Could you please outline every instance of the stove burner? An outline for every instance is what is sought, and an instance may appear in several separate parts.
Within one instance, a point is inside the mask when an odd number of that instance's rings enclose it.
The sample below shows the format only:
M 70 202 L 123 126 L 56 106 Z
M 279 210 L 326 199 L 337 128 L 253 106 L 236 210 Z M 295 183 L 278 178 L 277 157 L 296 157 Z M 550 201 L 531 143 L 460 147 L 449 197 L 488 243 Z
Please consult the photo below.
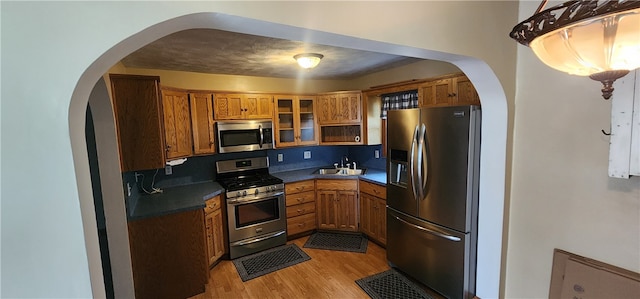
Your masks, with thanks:
M 283 182 L 281 179 L 275 177 L 268 174 L 263 174 L 261 175 L 232 177 L 225 179 L 220 182 L 227 191 L 233 191 L 271 185 L 280 184 Z

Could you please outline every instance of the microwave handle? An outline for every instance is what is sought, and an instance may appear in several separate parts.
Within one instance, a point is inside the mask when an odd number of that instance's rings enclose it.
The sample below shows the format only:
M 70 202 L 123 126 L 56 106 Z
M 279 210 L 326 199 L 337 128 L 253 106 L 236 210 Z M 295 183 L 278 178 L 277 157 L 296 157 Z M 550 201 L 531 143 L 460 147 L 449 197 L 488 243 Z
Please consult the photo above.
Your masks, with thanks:
M 261 149 L 264 143 L 264 134 L 263 130 L 262 125 L 259 125 L 259 128 L 260 140 L 259 146 Z

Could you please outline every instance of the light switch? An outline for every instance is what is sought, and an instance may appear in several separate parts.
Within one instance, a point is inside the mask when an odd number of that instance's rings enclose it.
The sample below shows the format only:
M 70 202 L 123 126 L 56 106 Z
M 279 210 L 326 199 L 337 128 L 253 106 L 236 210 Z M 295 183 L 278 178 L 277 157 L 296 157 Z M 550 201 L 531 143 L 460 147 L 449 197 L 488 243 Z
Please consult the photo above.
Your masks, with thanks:
M 375 150 L 374 153 L 375 158 L 378 159 L 380 158 L 380 154 L 379 150 Z
M 282 155 L 281 153 L 277 155 L 278 162 L 283 162 L 283 153 Z
M 311 151 L 304 151 L 304 159 L 311 159 Z

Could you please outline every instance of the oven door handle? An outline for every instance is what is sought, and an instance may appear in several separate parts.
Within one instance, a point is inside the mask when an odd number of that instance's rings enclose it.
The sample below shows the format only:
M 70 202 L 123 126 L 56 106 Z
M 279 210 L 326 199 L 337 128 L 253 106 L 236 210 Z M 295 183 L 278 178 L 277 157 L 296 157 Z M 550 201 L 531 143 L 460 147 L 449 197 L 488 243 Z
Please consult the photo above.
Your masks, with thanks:
M 259 147 L 262 148 L 264 143 L 264 134 L 263 130 L 262 125 L 259 125 L 259 129 L 260 139 Z
M 283 195 L 285 193 L 281 191 L 273 194 L 271 194 L 267 197 L 262 197 L 256 198 L 256 197 L 227 200 L 227 203 L 233 205 L 244 204 L 262 201 L 269 199 L 275 198 Z
M 287 231 L 277 231 L 279 232 L 272 233 L 265 235 L 253 238 L 232 243 L 230 245 L 235 247 L 238 246 L 242 246 L 262 241 L 279 236 L 285 233 Z

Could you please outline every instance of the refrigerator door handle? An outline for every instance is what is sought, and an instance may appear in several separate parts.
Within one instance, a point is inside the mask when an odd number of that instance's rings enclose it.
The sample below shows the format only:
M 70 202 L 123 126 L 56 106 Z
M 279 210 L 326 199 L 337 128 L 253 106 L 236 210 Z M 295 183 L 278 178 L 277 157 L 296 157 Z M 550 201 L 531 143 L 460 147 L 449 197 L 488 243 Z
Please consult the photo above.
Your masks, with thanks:
M 417 182 L 419 187 L 418 189 L 419 199 L 423 200 L 425 196 L 424 187 L 424 180 L 426 180 L 426 167 L 425 170 L 425 176 L 423 181 L 423 163 L 427 160 L 424 153 L 425 147 L 425 139 L 426 127 L 424 123 L 420 125 L 420 130 L 418 134 L 418 150 L 417 173 Z
M 461 239 L 457 237 L 449 235 L 439 232 L 422 227 L 408 222 L 404 220 L 397 216 L 394 216 L 396 219 L 405 224 L 413 228 L 436 236 L 439 237 L 452 241 L 457 242 L 461 241 Z
M 419 130 L 419 126 L 417 125 L 416 124 L 412 140 L 411 146 L 410 161 L 410 174 L 412 187 L 412 191 L 414 196 L 414 199 L 418 200 L 418 186 L 416 182 L 415 169 L 415 159 L 414 161 L 415 153 L 416 143 L 418 139 Z
M 429 162 L 428 159 L 429 158 L 428 154 L 428 150 L 429 144 L 427 143 L 426 128 L 426 127 L 423 123 L 423 132 L 421 135 L 423 145 L 423 149 L 421 153 L 422 155 L 422 162 L 423 162 L 421 166 L 424 167 L 424 177 L 421 181 L 422 199 L 424 199 L 427 195 L 427 183 L 429 174 L 428 167 Z

